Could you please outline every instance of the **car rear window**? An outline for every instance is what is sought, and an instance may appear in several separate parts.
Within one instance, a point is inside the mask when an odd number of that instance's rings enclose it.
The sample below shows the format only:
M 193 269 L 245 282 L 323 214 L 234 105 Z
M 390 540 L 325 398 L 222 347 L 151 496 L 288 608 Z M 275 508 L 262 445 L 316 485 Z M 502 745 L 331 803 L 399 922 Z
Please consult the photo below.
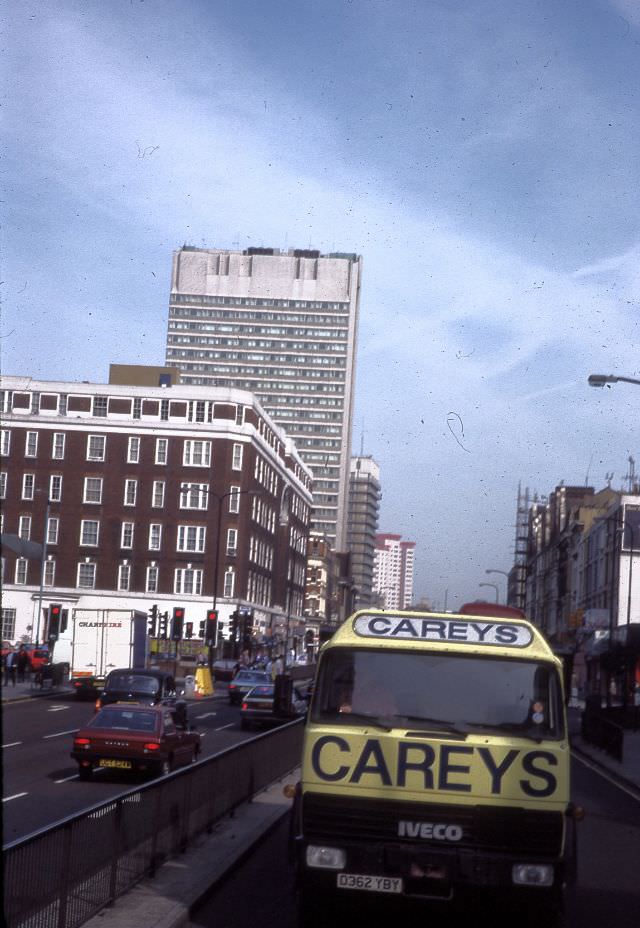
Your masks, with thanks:
M 160 685 L 159 680 L 153 677 L 130 673 L 111 673 L 107 679 L 105 689 L 108 691 L 122 691 L 133 692 L 152 695 L 158 692 Z
M 257 686 L 252 689 L 248 695 L 252 697 L 273 697 L 274 693 L 274 687 L 270 685 L 263 685 L 261 686 Z
M 257 683 L 261 682 L 265 680 L 265 674 L 260 672 L 252 672 L 242 671 L 237 674 L 234 682 L 253 682 Z
M 155 712 L 143 711 L 133 711 L 122 708 L 105 707 L 97 713 L 87 726 L 90 727 L 146 732 L 154 732 L 158 716 Z

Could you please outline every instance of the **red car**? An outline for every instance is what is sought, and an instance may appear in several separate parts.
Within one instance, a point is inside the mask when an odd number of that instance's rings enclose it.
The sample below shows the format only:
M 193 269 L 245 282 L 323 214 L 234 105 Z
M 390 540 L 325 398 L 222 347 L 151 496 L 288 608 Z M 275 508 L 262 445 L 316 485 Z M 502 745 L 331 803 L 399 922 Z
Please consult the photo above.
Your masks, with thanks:
M 139 705 L 132 703 L 115 703 L 100 709 L 92 719 L 75 734 L 71 756 L 78 764 L 79 777 L 83 780 L 90 779 L 94 770 L 100 768 L 147 772 L 156 775 L 166 775 L 175 767 L 196 762 L 200 751 L 200 734 L 187 724 L 185 706 L 175 705 Z
M 47 645 L 43 645 L 36 648 L 33 644 L 26 644 L 23 649 L 27 653 L 32 671 L 36 672 L 49 664 L 50 654 L 49 649 Z

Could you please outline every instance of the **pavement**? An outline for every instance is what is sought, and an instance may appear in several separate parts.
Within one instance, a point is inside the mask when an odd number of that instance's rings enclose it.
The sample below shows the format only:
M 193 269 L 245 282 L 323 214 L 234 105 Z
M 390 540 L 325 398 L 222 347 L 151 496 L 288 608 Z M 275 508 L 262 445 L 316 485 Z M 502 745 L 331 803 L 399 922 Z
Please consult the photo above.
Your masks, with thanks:
M 210 835 L 204 835 L 192 843 L 185 853 L 164 863 L 154 878 L 146 878 L 86 923 L 86 928 L 188 928 L 190 914 L 224 876 L 241 862 L 290 810 L 292 802 L 284 796 L 282 787 L 299 779 L 299 769 L 296 769 L 221 820 Z M 623 762 L 616 761 L 603 751 L 584 741 L 580 735 L 581 706 L 569 707 L 569 726 L 572 750 L 577 758 L 594 767 L 614 781 L 631 790 L 640 798 L 640 731 L 625 731 Z M 47 692 L 33 691 L 29 683 L 1 688 L 2 701 L 37 698 Z M 68 687 L 61 687 L 49 694 L 71 692 Z

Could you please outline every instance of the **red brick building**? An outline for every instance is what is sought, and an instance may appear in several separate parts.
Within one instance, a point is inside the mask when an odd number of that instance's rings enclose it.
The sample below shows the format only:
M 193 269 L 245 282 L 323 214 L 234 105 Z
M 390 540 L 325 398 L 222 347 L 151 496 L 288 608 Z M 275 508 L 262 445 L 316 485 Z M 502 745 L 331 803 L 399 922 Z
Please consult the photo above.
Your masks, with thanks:
M 226 629 L 229 616 L 239 605 L 254 608 L 254 635 L 261 640 L 273 637 L 274 630 L 302 621 L 307 539 L 312 501 L 310 473 L 291 442 L 250 393 L 234 389 L 177 385 L 160 387 L 38 381 L 25 377 L 0 377 L 2 412 L 2 458 L 0 481 L 2 532 L 40 543 L 45 537 L 45 516 L 48 507 L 42 605 L 60 601 L 65 607 L 149 609 L 155 603 L 163 611 L 181 605 L 196 630 L 215 601 Z M 21 557 L 4 546 L 2 566 L 3 594 L 3 637 L 13 640 L 24 633 L 35 636 L 40 591 L 41 562 Z

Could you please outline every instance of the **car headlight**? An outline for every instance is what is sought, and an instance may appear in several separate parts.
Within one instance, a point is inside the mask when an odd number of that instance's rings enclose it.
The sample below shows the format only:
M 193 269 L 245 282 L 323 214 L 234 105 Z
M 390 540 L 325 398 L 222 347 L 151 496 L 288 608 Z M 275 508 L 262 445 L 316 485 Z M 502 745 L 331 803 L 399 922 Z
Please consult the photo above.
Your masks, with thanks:
M 521 885 L 540 886 L 547 887 L 553 885 L 554 873 L 554 869 L 552 865 L 533 864 L 518 864 L 513 866 L 512 871 L 512 879 L 514 884 Z
M 332 869 L 338 870 L 343 869 L 346 863 L 346 854 L 344 850 L 330 847 L 309 845 L 306 849 L 306 863 L 309 868 Z

